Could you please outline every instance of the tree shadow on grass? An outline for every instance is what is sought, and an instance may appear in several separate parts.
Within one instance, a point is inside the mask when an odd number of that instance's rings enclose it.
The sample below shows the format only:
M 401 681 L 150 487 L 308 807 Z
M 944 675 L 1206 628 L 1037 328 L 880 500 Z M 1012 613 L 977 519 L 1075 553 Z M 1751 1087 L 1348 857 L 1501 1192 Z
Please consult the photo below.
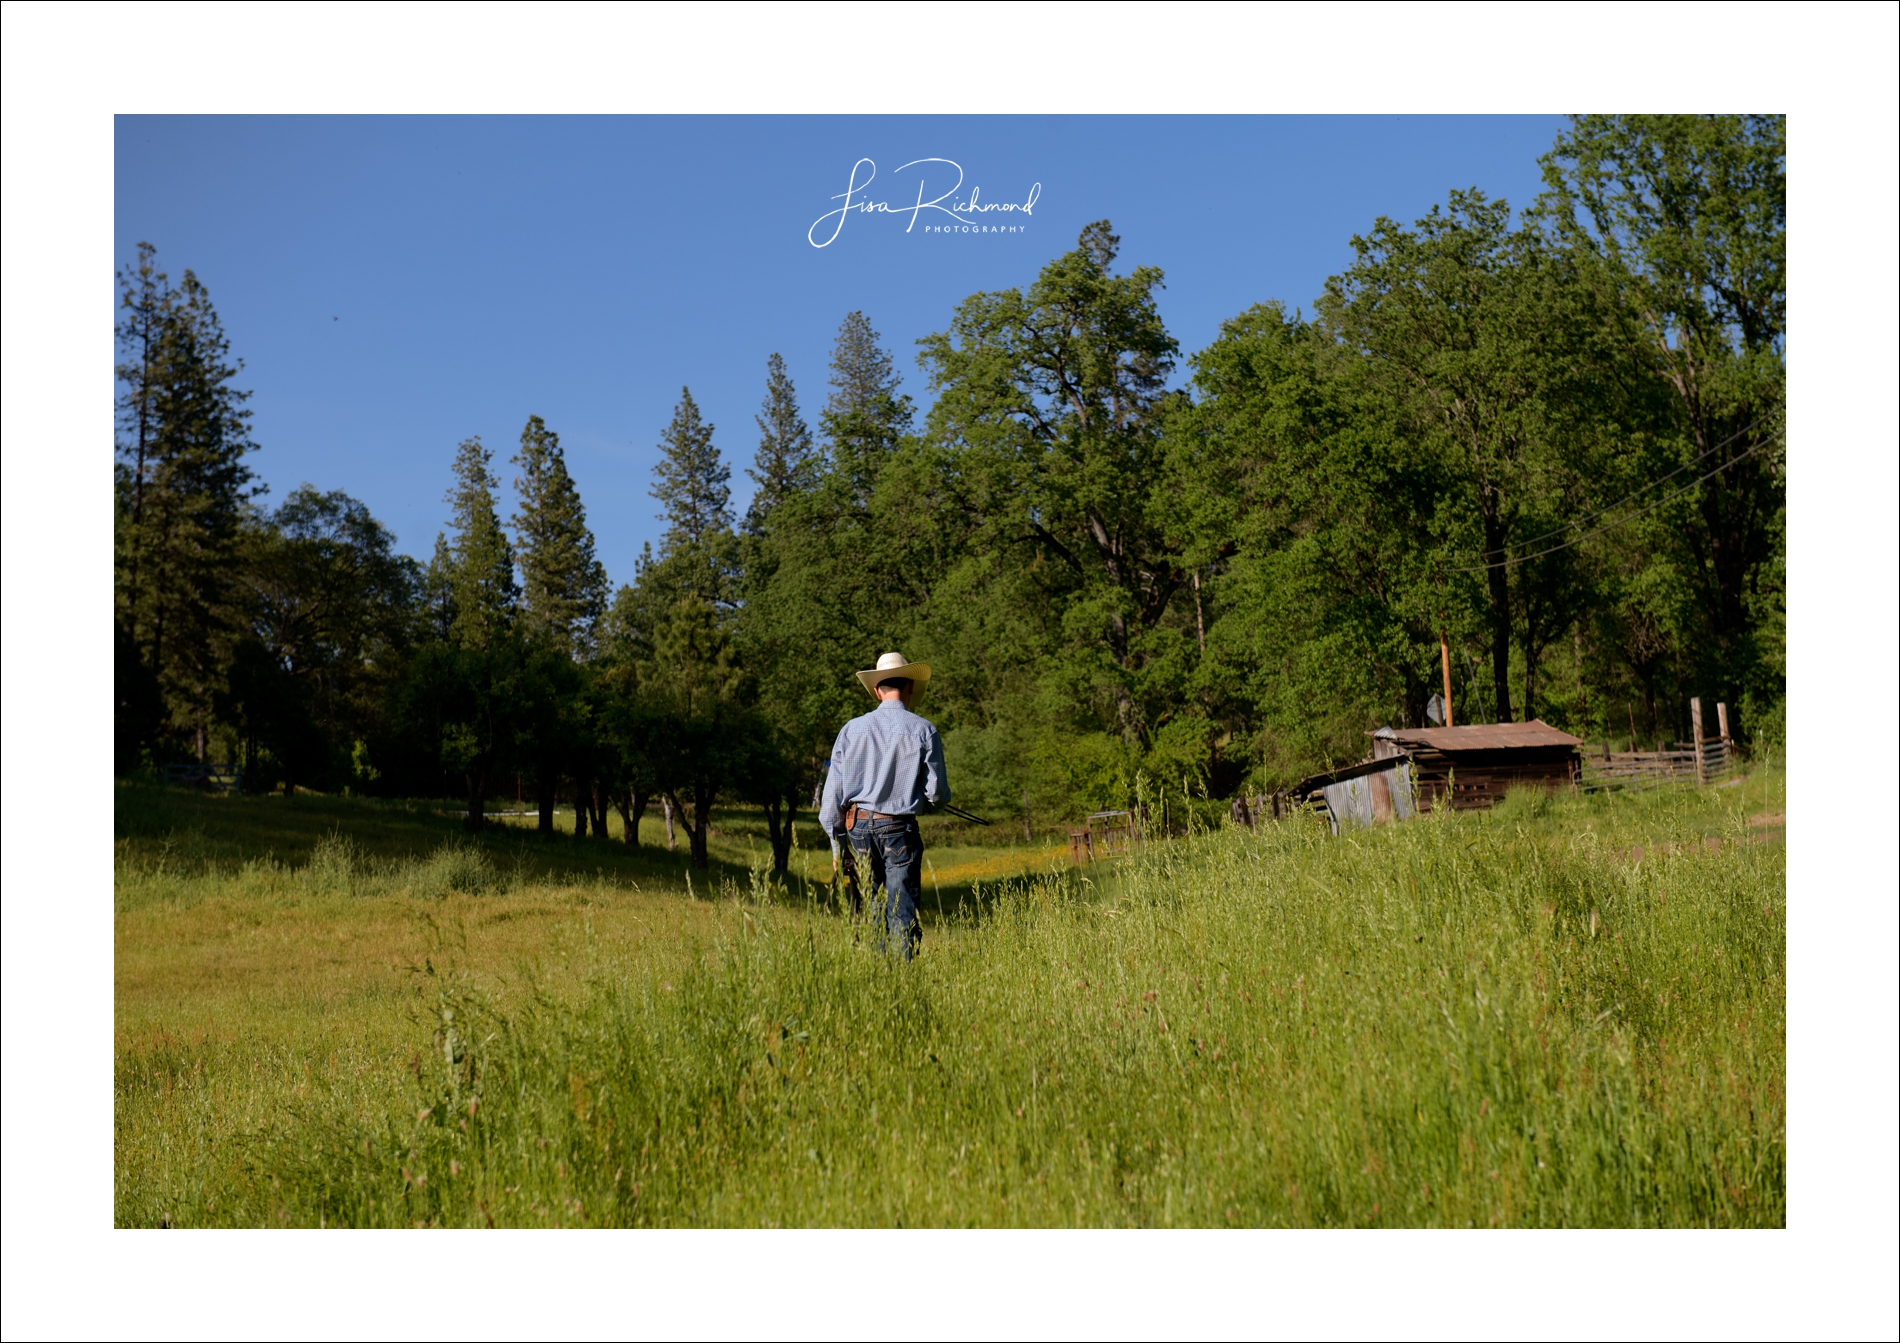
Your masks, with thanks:
M 634 849 L 618 836 L 574 837 L 570 814 L 563 830 L 547 836 L 528 826 L 497 820 L 473 835 L 464 830 L 461 811 L 445 801 L 372 799 L 318 795 L 247 797 L 218 795 L 153 784 L 120 782 L 115 786 L 114 831 L 121 858 L 134 863 L 185 858 L 186 866 L 200 873 L 235 872 L 247 863 L 270 860 L 293 867 L 303 867 L 326 837 L 345 835 L 363 857 L 383 862 L 419 861 L 450 844 L 470 844 L 484 851 L 499 871 L 516 874 L 519 884 L 604 884 L 687 891 L 705 900 L 732 889 L 746 890 L 760 855 L 744 836 L 711 838 L 706 871 L 692 871 L 683 833 L 677 851 L 665 849 L 663 823 L 648 819 L 641 827 L 642 844 Z

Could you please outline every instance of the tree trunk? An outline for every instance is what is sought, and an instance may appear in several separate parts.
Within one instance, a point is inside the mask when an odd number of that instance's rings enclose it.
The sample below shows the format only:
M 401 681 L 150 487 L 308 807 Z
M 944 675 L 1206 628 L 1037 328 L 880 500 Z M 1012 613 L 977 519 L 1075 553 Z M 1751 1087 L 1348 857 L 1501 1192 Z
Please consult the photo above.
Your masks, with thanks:
M 485 769 L 471 769 L 466 775 L 468 790 L 467 810 L 465 816 L 465 829 L 472 833 L 484 829 Z
M 713 790 L 702 785 L 696 785 L 694 791 L 694 802 L 691 828 L 689 834 L 691 849 L 691 867 L 705 871 L 709 866 L 707 844 L 710 816 L 715 796 Z
M 1578 687 L 1578 703 L 1582 720 L 1586 722 L 1590 721 L 1594 701 L 1591 684 L 1586 674 L 1580 624 L 1572 626 L 1573 655 Z M 1603 721 L 1608 721 L 1606 714 Z M 1608 735 L 1606 727 L 1606 740 Z
M 789 869 L 789 855 L 793 840 L 793 828 L 798 802 L 796 786 L 788 789 L 783 798 L 772 798 L 767 805 L 767 816 L 774 861 L 774 877 L 786 879 Z M 781 801 L 783 806 L 782 824 L 781 819 Z
M 596 836 L 605 838 L 609 835 L 606 817 L 606 803 L 604 786 L 600 780 L 596 778 L 590 791 L 591 808 L 594 832 Z
M 667 838 L 667 852 L 674 852 L 676 848 L 675 816 L 680 809 L 676 799 L 670 790 L 661 795 Z
M 585 838 L 588 833 L 588 815 L 587 788 L 584 781 L 576 779 L 574 788 L 575 838 Z
M 1485 522 L 1487 566 L 1486 579 L 1492 606 L 1491 634 L 1496 722 L 1502 723 L 1514 721 L 1509 677 L 1509 660 L 1511 629 L 1508 575 L 1501 565 L 1505 555 L 1501 529 L 1493 518 L 1486 517 Z
M 637 849 L 640 843 L 638 833 L 639 822 L 650 801 L 650 795 L 635 789 L 628 789 L 615 793 L 614 803 L 623 820 L 623 839 L 627 847 Z
M 537 775 L 537 807 L 538 811 L 537 834 L 552 836 L 556 833 L 554 816 L 556 801 L 556 788 L 552 773 L 543 772 Z

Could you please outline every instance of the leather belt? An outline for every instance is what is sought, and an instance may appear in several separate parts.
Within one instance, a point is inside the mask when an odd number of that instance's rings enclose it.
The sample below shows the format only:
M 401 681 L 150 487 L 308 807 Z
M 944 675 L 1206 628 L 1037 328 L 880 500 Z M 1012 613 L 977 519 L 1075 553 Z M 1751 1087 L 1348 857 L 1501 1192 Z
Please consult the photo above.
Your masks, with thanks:
M 879 813 L 860 808 L 858 804 L 853 803 L 846 808 L 844 814 L 845 829 L 852 829 L 860 815 L 867 816 L 873 819 L 912 819 L 911 814 Z

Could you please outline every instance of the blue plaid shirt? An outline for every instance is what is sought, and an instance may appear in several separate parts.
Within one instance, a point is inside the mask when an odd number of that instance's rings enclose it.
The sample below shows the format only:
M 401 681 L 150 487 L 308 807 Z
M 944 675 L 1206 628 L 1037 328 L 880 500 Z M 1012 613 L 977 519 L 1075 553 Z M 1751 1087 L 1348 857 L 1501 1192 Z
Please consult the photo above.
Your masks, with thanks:
M 900 815 L 913 814 L 949 800 L 941 738 L 937 728 L 893 699 L 846 723 L 834 743 L 818 821 L 829 835 L 842 828 L 844 809 L 853 802 L 874 812 Z

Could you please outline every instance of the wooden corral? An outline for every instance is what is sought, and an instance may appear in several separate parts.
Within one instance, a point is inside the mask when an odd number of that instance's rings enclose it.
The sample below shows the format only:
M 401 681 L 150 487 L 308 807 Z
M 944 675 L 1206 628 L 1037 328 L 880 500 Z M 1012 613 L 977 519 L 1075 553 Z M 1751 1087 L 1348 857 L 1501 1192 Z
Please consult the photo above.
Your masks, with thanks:
M 1103 857 L 1130 852 L 1141 834 L 1140 818 L 1134 812 L 1118 810 L 1095 812 L 1085 819 L 1085 826 L 1069 830 L 1069 844 L 1071 860 L 1079 864 Z
M 1659 744 L 1656 751 L 1627 750 L 1618 752 L 1608 743 L 1583 749 L 1581 784 L 1586 791 L 1635 790 L 1667 783 L 1711 784 L 1731 776 L 1737 764 L 1735 745 L 1730 737 L 1727 704 L 1717 703 L 1717 733 L 1711 737 L 1705 731 L 1700 699 L 1690 699 L 1692 741 Z

